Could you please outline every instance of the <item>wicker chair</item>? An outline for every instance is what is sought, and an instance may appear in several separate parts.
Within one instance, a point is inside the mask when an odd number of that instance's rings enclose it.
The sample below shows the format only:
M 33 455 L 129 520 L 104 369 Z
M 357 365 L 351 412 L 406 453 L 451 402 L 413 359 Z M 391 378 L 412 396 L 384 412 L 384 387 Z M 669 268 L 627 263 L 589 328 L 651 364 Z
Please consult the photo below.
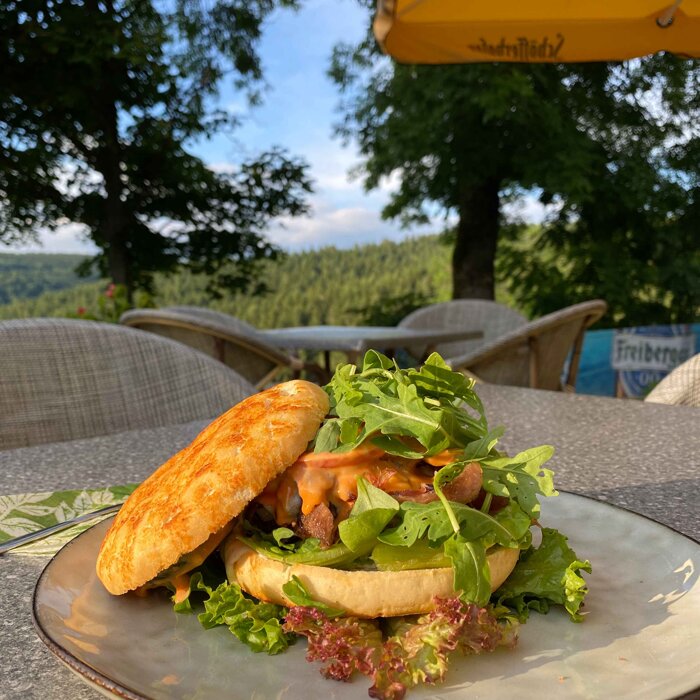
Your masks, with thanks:
M 230 315 L 204 308 L 183 306 L 158 309 L 138 309 L 125 312 L 119 320 L 122 324 L 167 337 L 185 344 L 218 360 L 239 373 L 259 389 L 270 384 L 284 369 L 296 374 L 302 371 L 321 382 L 325 381 L 326 373 L 318 366 L 304 361 L 268 344 L 254 327 Z
M 469 354 L 498 337 L 527 323 L 527 319 L 516 310 L 494 301 L 479 299 L 459 299 L 423 307 L 411 313 L 399 322 L 398 326 L 416 329 L 438 329 L 471 328 L 483 331 L 483 339 L 461 341 L 439 344 L 435 349 L 444 357 L 455 357 Z
M 0 322 L 0 449 L 5 449 L 110 434 L 134 429 L 149 428 L 213 418 L 255 391 L 252 385 L 233 371 L 204 355 L 175 342 L 114 324 L 64 319 L 32 319 Z
M 645 402 L 700 407 L 700 354 L 696 354 L 685 362 L 674 369 L 665 377 L 658 384 L 645 398 Z
M 574 391 L 584 331 L 605 313 L 608 304 L 601 300 L 593 300 L 573 305 L 530 322 L 494 340 L 473 352 L 458 357 L 446 358 L 447 362 L 454 368 L 485 382 L 543 389 Z M 561 376 L 570 355 L 570 359 L 566 380 L 562 383 Z

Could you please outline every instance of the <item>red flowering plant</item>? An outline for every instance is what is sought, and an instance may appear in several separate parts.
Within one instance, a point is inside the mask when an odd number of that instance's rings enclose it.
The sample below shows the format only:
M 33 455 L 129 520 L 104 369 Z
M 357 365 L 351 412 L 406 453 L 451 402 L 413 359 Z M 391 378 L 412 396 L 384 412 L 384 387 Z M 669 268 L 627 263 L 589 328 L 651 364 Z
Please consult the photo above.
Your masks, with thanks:
M 133 304 L 129 299 L 126 285 L 116 284 L 112 282 L 98 295 L 96 303 L 97 309 L 93 311 L 85 306 L 80 306 L 72 316 L 80 319 L 114 323 L 118 323 L 122 314 L 131 308 L 153 307 L 153 302 L 149 295 L 141 292 L 136 295 Z

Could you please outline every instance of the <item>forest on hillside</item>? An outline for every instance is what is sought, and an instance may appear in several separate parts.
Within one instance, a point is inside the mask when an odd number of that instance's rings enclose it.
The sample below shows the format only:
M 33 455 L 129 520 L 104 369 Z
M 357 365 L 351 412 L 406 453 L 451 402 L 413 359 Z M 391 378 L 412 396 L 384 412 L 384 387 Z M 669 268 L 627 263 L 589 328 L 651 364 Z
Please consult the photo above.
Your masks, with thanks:
M 186 305 L 206 306 L 233 314 L 261 328 L 314 324 L 393 323 L 414 307 L 448 299 L 450 294 L 450 250 L 437 235 L 405 239 L 401 243 L 386 242 L 345 250 L 329 247 L 316 251 L 288 255 L 279 263 L 270 262 L 265 265 L 263 279 L 270 291 L 260 296 L 230 294 L 214 301 L 206 292 L 208 277 L 183 270 L 170 276 L 156 275 L 155 296 L 149 301 L 157 306 Z M 98 301 L 106 286 L 106 281 L 92 281 L 14 301 L 0 305 L 0 319 L 46 316 L 76 316 L 79 308 L 96 314 Z M 11 256 L 24 261 L 25 276 L 41 281 L 32 269 L 35 256 Z M 0 274 L 0 295 L 5 291 L 4 275 Z M 65 259 L 66 278 L 70 267 Z M 37 265 L 44 264 L 37 258 Z
M 85 258 L 79 255 L 38 253 L 32 254 L 0 253 L 0 304 L 6 304 L 15 300 L 35 298 L 46 292 L 69 288 L 86 281 L 75 273 L 75 269 Z

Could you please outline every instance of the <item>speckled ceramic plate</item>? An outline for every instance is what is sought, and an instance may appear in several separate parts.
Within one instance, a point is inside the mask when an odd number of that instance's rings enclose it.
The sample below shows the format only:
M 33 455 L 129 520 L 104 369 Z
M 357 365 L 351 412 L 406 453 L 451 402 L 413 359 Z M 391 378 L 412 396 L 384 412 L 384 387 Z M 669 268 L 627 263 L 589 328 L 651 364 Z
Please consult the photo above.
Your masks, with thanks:
M 444 685 L 411 691 L 409 697 L 472 698 L 580 698 L 665 700 L 693 693 L 700 687 L 700 545 L 662 525 L 606 504 L 567 493 L 543 504 L 543 522 L 566 533 L 578 554 L 593 561 L 585 623 L 573 624 L 558 610 L 546 616 L 534 615 L 522 629 L 518 647 L 481 656 L 455 659 Z M 224 628 L 204 631 L 194 616 L 175 615 L 165 597 L 110 597 L 94 574 L 95 557 L 108 523 L 101 523 L 68 544 L 49 564 L 35 587 L 34 616 L 39 636 L 64 663 L 105 693 L 127 698 L 253 699 L 367 698 L 368 683 L 361 678 L 347 685 L 322 679 L 315 666 L 304 661 L 305 645 L 299 642 L 286 653 L 275 657 L 253 654 Z

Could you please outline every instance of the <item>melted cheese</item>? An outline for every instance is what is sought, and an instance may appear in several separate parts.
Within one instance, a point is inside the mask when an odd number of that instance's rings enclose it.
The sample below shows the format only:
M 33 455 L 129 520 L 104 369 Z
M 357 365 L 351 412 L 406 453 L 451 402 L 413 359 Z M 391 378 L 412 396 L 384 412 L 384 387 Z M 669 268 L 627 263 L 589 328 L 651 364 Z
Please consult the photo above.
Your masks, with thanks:
M 442 467 L 455 461 L 462 455 L 463 450 L 459 448 L 451 448 L 429 457 L 424 458 L 424 461 L 432 466 L 438 467 Z

